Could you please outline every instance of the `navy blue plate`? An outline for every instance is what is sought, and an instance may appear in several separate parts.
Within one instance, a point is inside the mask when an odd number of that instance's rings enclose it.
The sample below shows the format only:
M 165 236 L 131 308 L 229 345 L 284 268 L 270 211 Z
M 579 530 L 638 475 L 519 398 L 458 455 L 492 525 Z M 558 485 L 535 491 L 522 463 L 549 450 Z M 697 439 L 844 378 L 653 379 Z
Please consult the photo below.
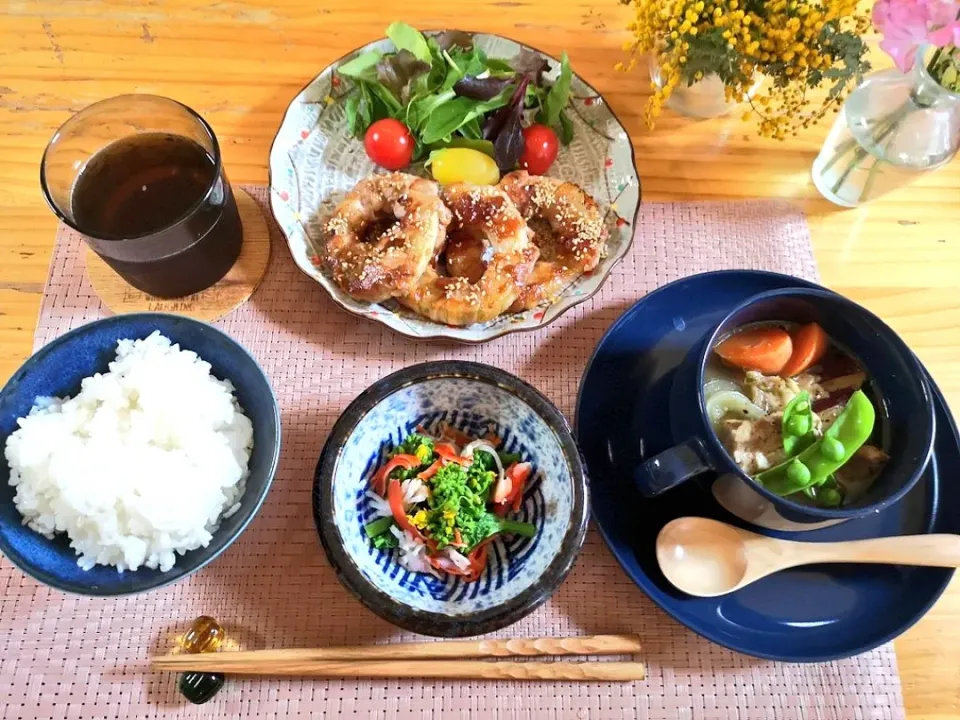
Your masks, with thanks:
M 578 394 L 575 431 L 589 470 L 594 517 L 606 542 L 628 575 L 655 603 L 681 623 L 711 641 L 749 655 L 783 661 L 818 662 L 858 655 L 895 638 L 920 619 L 945 589 L 954 571 L 947 569 L 876 565 L 823 565 L 785 571 L 721 598 L 693 598 L 675 589 L 660 572 L 655 555 L 655 538 L 666 522 L 685 515 L 710 517 L 743 527 L 749 527 L 721 508 L 701 482 L 692 481 L 656 499 L 643 499 L 631 482 L 634 466 L 682 439 L 672 437 L 666 415 L 673 372 L 688 350 L 733 307 L 756 293 L 783 288 L 816 286 L 791 276 L 753 271 L 722 271 L 691 276 L 657 289 L 626 311 L 603 336 L 586 368 Z M 960 533 L 960 484 L 953 480 L 960 472 L 960 439 L 942 395 L 930 379 L 936 404 L 937 436 L 933 460 L 915 488 L 897 504 L 877 514 L 813 532 L 766 534 L 810 541 L 828 541 L 935 532 Z

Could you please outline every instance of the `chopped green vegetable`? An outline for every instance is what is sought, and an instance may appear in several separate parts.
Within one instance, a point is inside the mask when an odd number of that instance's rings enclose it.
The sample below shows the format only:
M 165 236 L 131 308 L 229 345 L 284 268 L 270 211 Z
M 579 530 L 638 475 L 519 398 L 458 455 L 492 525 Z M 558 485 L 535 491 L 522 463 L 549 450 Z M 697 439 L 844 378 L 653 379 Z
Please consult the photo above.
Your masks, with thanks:
M 531 523 L 502 518 L 498 518 L 500 531 L 506 534 L 514 534 L 526 537 L 534 537 L 536 534 L 536 527 Z
M 477 468 L 483 471 L 491 471 L 496 469 L 496 463 L 490 453 L 484 450 L 476 450 L 473 457 L 474 462 L 470 469 Z
M 373 538 L 388 531 L 390 527 L 394 524 L 394 519 L 390 516 L 379 518 L 368 523 L 364 527 L 364 531 L 368 537 Z
M 399 543 L 398 539 L 392 533 L 388 532 L 379 535 L 371 539 L 372 545 L 377 549 L 388 549 L 398 547 Z
M 498 452 L 499 458 L 503 467 L 506 468 L 515 463 L 521 462 L 522 456 L 518 453 Z
M 496 515 L 486 512 L 466 521 L 467 527 L 461 530 L 463 539 L 469 549 L 472 549 L 481 542 L 501 531 L 501 525 L 500 520 Z
M 486 510 L 487 494 L 496 477 L 495 473 L 483 470 L 474 464 L 467 470 L 453 462 L 442 467 L 431 480 L 432 495 L 428 501 L 429 508 L 427 526 L 429 534 L 441 549 L 454 541 L 458 529 L 462 541 L 468 547 L 472 547 L 499 529 L 499 519 Z
M 435 444 L 434 440 L 418 433 L 412 433 L 405 438 L 390 454 L 392 456 L 402 454 L 417 455 L 423 463 L 427 464 L 429 459 L 420 456 L 420 447 L 426 447 L 429 451 L 431 458 L 434 450 Z
M 492 470 L 487 470 L 482 467 L 480 463 L 475 461 L 467 471 L 467 479 L 468 485 L 473 492 L 487 500 L 491 488 L 497 477 L 496 473 Z

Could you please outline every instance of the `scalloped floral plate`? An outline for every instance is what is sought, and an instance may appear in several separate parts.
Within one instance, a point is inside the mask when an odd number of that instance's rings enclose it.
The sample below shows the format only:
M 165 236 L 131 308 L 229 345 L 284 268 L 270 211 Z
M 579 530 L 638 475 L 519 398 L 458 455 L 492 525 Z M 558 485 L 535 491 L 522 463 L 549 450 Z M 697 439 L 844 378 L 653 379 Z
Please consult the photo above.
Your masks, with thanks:
M 640 187 L 632 145 L 626 131 L 598 92 L 574 73 L 568 114 L 574 125 L 574 142 L 562 148 L 549 174 L 578 184 L 599 202 L 609 229 L 607 252 L 597 269 L 572 283 L 553 304 L 521 313 L 504 315 L 492 321 L 465 327 L 452 327 L 429 320 L 399 306 L 394 300 L 377 304 L 354 300 L 339 288 L 318 263 L 318 246 L 323 222 L 354 184 L 378 170 L 365 154 L 362 142 L 347 134 L 343 99 L 351 83 L 336 74 L 337 66 L 368 50 L 393 51 L 393 44 L 385 38 L 361 47 L 327 67 L 300 92 L 289 106 L 272 145 L 269 160 L 271 210 L 288 243 L 297 267 L 324 287 L 337 304 L 353 314 L 375 320 L 404 335 L 416 338 L 449 338 L 464 342 L 484 342 L 511 332 L 537 329 L 550 323 L 567 310 L 594 295 L 631 245 L 640 202 Z M 474 43 L 491 57 L 511 59 L 523 48 L 538 51 L 501 36 L 473 32 Z M 559 73 L 559 61 L 540 52 L 550 65 L 549 81 Z

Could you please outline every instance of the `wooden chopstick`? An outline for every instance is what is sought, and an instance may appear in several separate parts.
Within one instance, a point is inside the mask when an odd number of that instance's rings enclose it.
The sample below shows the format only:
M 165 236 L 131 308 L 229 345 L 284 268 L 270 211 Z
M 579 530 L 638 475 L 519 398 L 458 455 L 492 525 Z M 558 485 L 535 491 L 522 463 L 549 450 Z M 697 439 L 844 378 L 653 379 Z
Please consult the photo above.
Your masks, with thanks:
M 310 675 L 332 677 L 410 677 L 539 680 L 643 680 L 644 668 L 641 663 L 625 662 L 583 663 L 548 663 L 470 662 L 463 658 L 632 654 L 640 651 L 639 637 L 632 635 L 598 635 L 581 637 L 408 643 L 314 649 L 289 649 L 170 655 L 153 657 L 150 662 L 156 669 L 172 671 L 206 671 L 239 674 L 283 675 Z
M 458 659 L 467 658 L 630 654 L 639 652 L 641 648 L 639 637 L 634 635 L 595 635 L 589 636 L 532 639 L 524 638 L 469 641 L 453 641 L 334 647 L 327 648 L 263 650 L 194 655 L 182 654 L 152 657 L 151 662 L 158 669 L 178 670 L 189 665 L 191 669 L 202 669 L 203 663 L 265 663 L 293 660 L 301 662 L 318 661 Z
M 225 652 L 178 656 L 186 662 L 174 664 L 164 662 L 160 669 L 184 671 L 188 670 L 250 675 L 288 676 L 292 675 L 337 678 L 425 678 L 503 680 L 575 681 L 587 680 L 623 682 L 645 679 L 645 666 L 638 662 L 532 662 L 448 660 L 327 661 L 317 660 L 277 659 L 267 662 L 231 662 L 226 659 L 240 652 Z

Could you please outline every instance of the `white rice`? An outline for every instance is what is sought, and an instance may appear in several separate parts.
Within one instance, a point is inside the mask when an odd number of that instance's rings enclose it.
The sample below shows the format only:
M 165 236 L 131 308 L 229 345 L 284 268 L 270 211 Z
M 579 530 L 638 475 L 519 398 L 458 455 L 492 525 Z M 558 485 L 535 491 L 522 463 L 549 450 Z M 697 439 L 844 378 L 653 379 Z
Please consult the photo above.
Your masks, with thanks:
M 11 470 L 10 484 L 16 488 L 14 501 L 27 526 L 48 537 L 65 531 L 79 555 L 78 564 L 86 570 L 98 564 L 115 566 L 120 572 L 145 566 L 166 571 L 173 567 L 178 554 L 207 545 L 221 520 L 237 510 L 244 490 L 253 442 L 252 425 L 235 398 L 232 383 L 212 377 L 209 364 L 156 332 L 144 340 L 120 340 L 108 372 L 83 379 L 80 394 L 67 399 L 40 398 L 28 416 L 18 420 L 19 428 L 6 440 L 5 455 Z

